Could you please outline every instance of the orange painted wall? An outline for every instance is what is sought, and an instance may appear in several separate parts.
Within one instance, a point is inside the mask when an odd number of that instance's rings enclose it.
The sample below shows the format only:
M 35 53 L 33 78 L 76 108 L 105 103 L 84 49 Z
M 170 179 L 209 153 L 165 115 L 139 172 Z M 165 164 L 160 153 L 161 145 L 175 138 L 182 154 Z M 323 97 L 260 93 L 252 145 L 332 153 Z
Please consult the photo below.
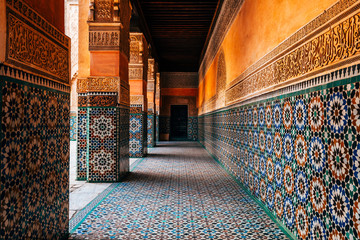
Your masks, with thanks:
M 198 92 L 197 88 L 162 88 L 161 91 L 161 95 L 164 96 L 197 96 Z
M 144 80 L 129 80 L 130 88 L 130 95 L 147 95 L 147 82 Z
M 227 83 L 231 82 L 245 70 L 277 46 L 283 41 L 335 3 L 337 0 L 264 0 L 253 0 L 249 1 L 245 1 L 227 34 L 221 46 L 224 52 L 226 68 Z M 205 100 L 211 98 L 215 93 L 214 88 L 216 81 L 217 56 L 206 73 L 204 78 L 199 80 L 199 87 L 205 89 Z M 200 107 L 204 100 L 199 89 L 199 101 Z
M 120 67 L 119 63 L 120 59 L 120 52 L 118 51 L 114 51 L 112 52 L 108 51 L 106 52 L 90 52 L 90 75 L 93 76 L 119 76 L 120 72 Z
M 196 105 L 198 109 L 200 105 L 201 106 L 202 106 L 204 99 L 203 94 L 204 96 L 204 85 L 205 81 L 201 81 L 199 84 L 198 90 L 197 105 Z
M 25 0 L 26 3 L 36 11 L 48 21 L 57 28 L 64 33 L 65 33 L 65 21 L 64 17 L 65 5 L 64 0 Z

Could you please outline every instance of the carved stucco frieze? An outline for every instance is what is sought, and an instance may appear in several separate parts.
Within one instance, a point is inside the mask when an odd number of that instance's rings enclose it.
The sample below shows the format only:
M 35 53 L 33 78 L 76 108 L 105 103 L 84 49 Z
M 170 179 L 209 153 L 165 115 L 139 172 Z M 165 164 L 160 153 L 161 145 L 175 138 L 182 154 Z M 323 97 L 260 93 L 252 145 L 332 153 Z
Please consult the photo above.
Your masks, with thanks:
M 133 105 L 144 105 L 144 99 L 145 99 L 144 95 L 131 95 L 130 98 L 130 104 Z
M 119 96 L 119 104 L 123 105 L 124 106 L 129 106 L 130 104 L 129 93 L 129 84 L 125 83 L 121 81 L 120 77 L 89 77 L 87 78 L 79 78 L 77 84 L 77 92 L 80 93 L 89 93 L 94 92 L 103 94 L 104 93 L 117 93 Z
M 138 80 L 143 78 L 143 67 L 142 65 L 140 66 L 129 66 L 129 80 Z
M 77 84 L 77 89 L 78 93 L 95 92 L 119 92 L 120 88 L 120 77 L 89 77 L 87 78 L 79 78 Z
M 143 57 L 142 57 L 144 49 L 143 38 L 143 34 L 141 33 L 130 33 L 130 64 L 142 64 L 143 62 Z
M 155 102 L 156 114 L 159 115 L 160 113 L 160 96 L 161 98 L 160 89 L 160 73 L 156 73 L 156 87 L 155 98 Z
M 90 9 L 88 20 L 90 22 L 120 22 L 120 0 L 90 0 L 90 4 L 89 11 Z
M 113 1 L 111 0 L 95 0 L 95 20 L 98 21 L 110 22 L 113 20 L 112 18 L 113 12 L 112 14 L 113 8 Z
M 246 98 L 246 96 L 263 89 L 290 81 L 297 80 L 295 79 L 315 71 L 320 70 L 340 62 L 347 63 L 352 59 L 359 61 L 360 49 L 360 12 L 353 16 L 339 23 L 324 33 L 305 43 L 274 62 L 254 73 L 245 79 L 241 79 L 227 90 L 226 99 L 227 104 Z
M 56 38 L 60 40 L 55 42 L 53 36 L 49 35 L 54 32 L 51 32 L 48 36 L 42 33 L 44 29 L 39 30 L 31 27 L 28 21 L 21 20 L 16 13 L 9 12 L 7 16 L 7 26 L 8 32 L 7 37 L 6 58 L 6 62 L 11 64 L 28 70 L 32 72 L 52 78 L 65 84 L 69 83 L 70 75 L 69 77 L 70 59 L 69 42 L 67 38 L 63 39 L 62 37 Z M 68 43 L 68 45 L 64 47 L 63 43 Z
M 155 60 L 153 59 L 148 59 L 148 81 L 155 81 Z
M 90 29 L 89 34 L 89 49 L 90 51 L 99 50 L 119 50 L 120 48 L 120 30 L 116 31 L 116 30 L 109 31 L 93 30 Z
M 10 10 L 15 12 L 20 15 L 24 19 L 23 21 L 27 23 L 30 23 L 41 29 L 44 32 L 60 43 L 65 47 L 69 47 L 70 39 L 64 34 L 55 27 L 52 25 L 40 15 L 27 5 L 24 1 L 20 0 L 6 0 L 7 8 Z

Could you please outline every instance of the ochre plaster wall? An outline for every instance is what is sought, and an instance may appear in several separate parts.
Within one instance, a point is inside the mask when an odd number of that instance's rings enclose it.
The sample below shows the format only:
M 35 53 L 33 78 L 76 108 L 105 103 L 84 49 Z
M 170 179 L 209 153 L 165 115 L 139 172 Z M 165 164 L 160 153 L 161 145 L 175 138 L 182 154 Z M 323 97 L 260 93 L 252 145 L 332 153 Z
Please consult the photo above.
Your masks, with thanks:
M 64 12 L 65 2 L 62 0 L 25 0 L 26 3 L 36 11 L 43 17 L 53 25 L 58 28 L 58 29 L 64 33 L 65 32 L 64 17 L 65 17 Z
M 322 13 L 337 1 L 335 0 L 306 0 L 302 1 L 294 0 L 252 0 L 250 1 L 244 1 L 239 13 L 236 17 L 225 37 L 220 49 L 223 49 L 226 63 L 226 74 L 227 84 L 231 82 L 249 67 L 299 29 Z M 199 83 L 199 106 L 201 106 L 204 100 L 208 100 L 216 94 L 216 76 L 217 60 L 219 55 L 219 51 L 218 53 L 206 72 L 205 76 L 200 76 Z M 205 89 L 205 95 L 201 94 Z
M 129 80 L 130 86 L 130 95 L 146 95 L 147 93 L 147 81 L 145 80 Z

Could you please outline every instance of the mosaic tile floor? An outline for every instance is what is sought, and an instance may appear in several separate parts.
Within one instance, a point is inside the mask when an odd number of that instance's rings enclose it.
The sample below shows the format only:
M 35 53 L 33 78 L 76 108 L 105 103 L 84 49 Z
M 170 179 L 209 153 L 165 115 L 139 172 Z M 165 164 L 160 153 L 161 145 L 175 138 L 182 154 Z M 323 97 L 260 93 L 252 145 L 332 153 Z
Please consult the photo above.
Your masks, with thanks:
M 208 154 L 198 143 L 190 142 L 168 142 L 151 149 L 148 157 L 143 159 L 124 182 L 117 184 L 109 194 L 72 230 L 71 239 L 244 239 L 287 239 L 285 235 L 266 214 Z

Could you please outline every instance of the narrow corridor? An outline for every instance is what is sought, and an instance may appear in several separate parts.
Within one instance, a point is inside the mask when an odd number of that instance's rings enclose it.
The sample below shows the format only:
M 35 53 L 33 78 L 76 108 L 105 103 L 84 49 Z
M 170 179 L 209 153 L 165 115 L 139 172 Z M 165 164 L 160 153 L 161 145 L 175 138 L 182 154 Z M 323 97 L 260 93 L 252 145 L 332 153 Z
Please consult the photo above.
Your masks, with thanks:
M 101 201 L 90 203 L 91 210 L 82 214 L 85 219 L 78 219 L 78 223 L 70 227 L 71 239 L 210 239 L 286 239 L 285 235 L 257 204 L 247 195 L 230 175 L 196 142 L 167 142 L 149 150 L 149 156 L 135 163 L 136 166 L 127 178 L 122 183 L 114 183 L 102 194 Z

